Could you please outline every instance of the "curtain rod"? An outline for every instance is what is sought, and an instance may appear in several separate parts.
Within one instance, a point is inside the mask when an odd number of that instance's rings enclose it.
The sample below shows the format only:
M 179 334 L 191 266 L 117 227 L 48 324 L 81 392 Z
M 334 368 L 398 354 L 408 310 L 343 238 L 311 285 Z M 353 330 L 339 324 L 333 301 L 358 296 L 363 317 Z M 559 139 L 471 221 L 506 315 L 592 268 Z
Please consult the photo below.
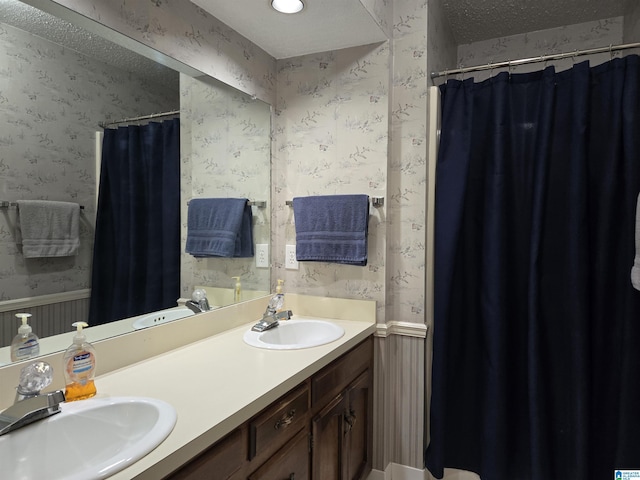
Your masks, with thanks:
M 583 50 L 576 50 L 572 52 L 553 54 L 507 61 L 492 63 L 491 62 L 485 65 L 481 65 L 441 71 L 431 73 L 431 78 L 434 79 L 442 76 L 453 75 L 475 71 L 481 71 L 527 64 L 574 57 L 578 56 L 610 52 L 634 48 L 640 48 L 640 43 L 628 43 L 630 44 L 612 45 L 605 47 L 595 48 Z
M 137 117 L 127 118 L 121 120 L 109 122 L 103 122 L 99 123 L 100 128 L 104 128 L 108 126 L 113 125 L 124 123 L 132 122 L 144 120 L 161 117 L 176 115 L 181 112 L 177 109 L 176 111 L 172 111 L 153 114 L 141 116 Z

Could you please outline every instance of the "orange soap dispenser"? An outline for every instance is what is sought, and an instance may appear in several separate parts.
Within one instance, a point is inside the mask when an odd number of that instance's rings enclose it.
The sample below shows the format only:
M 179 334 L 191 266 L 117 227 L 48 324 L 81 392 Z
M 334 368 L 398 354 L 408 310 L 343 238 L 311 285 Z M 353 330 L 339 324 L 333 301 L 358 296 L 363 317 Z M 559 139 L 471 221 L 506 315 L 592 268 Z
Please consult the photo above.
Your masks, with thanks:
M 66 401 L 80 400 L 92 397 L 96 394 L 96 389 L 94 381 L 96 362 L 96 355 L 94 347 L 87 341 L 82 329 L 89 325 L 84 322 L 76 322 L 71 325 L 77 328 L 77 332 L 73 339 L 73 343 L 68 348 L 63 356 L 66 385 L 65 393 Z

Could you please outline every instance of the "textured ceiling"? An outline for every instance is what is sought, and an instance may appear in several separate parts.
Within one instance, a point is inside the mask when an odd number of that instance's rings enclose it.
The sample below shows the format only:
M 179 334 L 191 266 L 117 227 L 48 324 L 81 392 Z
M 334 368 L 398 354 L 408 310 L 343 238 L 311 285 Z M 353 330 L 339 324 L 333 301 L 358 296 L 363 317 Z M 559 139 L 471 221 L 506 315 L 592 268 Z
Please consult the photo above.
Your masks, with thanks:
M 305 9 L 298 15 L 285 15 L 272 11 L 269 0 L 190 0 L 262 48 L 277 59 L 384 41 L 386 37 L 359 0 L 305 0 Z M 640 0 L 431 0 L 441 2 L 457 43 L 461 44 L 613 17 L 624 15 L 624 1 L 631 3 Z M 175 84 L 178 77 L 176 73 L 146 58 L 89 33 L 82 29 L 15 0 L 0 0 L 0 21 L 17 27 L 123 69 L 145 75 L 155 82 Z
M 624 0 L 441 0 L 455 37 L 458 44 L 466 44 L 489 39 L 597 20 L 624 15 Z
M 211 0 L 190 0 L 259 46 L 276 58 L 284 58 L 385 40 L 382 32 L 359 0 L 304 0 L 305 8 L 300 14 L 292 15 L 279 14 L 271 9 L 269 0 L 235 0 L 231 1 Z M 635 2 L 639 0 L 432 0 L 441 2 L 458 45 L 478 41 L 624 15 L 624 1 Z

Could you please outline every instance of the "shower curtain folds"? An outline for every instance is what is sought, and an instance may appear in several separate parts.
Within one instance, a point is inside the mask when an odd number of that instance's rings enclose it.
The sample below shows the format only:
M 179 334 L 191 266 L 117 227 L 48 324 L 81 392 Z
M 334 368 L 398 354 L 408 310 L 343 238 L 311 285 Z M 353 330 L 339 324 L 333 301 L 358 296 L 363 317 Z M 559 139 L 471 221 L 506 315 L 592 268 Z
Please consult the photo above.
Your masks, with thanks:
M 179 118 L 140 126 L 136 125 L 104 130 L 103 150 L 95 236 L 89 321 L 90 325 L 97 325 L 175 306 L 179 296 L 180 266 L 180 167 Z
M 442 88 L 442 129 L 436 176 L 434 282 L 434 339 L 432 393 L 430 418 L 431 440 L 425 455 L 426 467 L 440 479 L 445 467 L 475 471 L 484 480 L 598 480 L 612 477 L 615 469 L 640 469 L 637 435 L 640 428 L 640 293 L 631 287 L 630 272 L 634 257 L 635 204 L 640 187 L 640 57 L 630 56 L 591 68 L 586 61 L 558 74 L 550 67 L 540 72 L 521 74 L 502 73 L 484 82 L 449 80 Z

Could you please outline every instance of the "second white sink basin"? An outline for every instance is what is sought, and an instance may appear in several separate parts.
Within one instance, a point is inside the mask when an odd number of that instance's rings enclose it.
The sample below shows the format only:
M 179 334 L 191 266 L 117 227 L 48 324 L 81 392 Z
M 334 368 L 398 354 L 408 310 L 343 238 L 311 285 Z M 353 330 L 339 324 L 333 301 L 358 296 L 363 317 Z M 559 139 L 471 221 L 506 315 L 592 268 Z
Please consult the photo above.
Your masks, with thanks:
M 97 398 L 61 404 L 61 412 L 4 435 L 0 437 L 0 467 L 3 478 L 15 480 L 40 479 L 57 480 L 94 480 L 106 478 L 127 467 L 149 453 L 169 435 L 175 425 L 177 417 L 175 409 L 167 403 L 159 400 L 140 397 L 121 397 Z
M 256 332 L 249 330 L 245 333 L 243 338 L 246 343 L 255 347 L 268 349 L 283 350 L 301 349 L 313 347 L 329 343 L 338 339 L 344 335 L 344 329 L 336 324 L 324 320 L 306 319 L 294 319 L 296 320 L 281 321 L 278 326 L 263 332 Z

